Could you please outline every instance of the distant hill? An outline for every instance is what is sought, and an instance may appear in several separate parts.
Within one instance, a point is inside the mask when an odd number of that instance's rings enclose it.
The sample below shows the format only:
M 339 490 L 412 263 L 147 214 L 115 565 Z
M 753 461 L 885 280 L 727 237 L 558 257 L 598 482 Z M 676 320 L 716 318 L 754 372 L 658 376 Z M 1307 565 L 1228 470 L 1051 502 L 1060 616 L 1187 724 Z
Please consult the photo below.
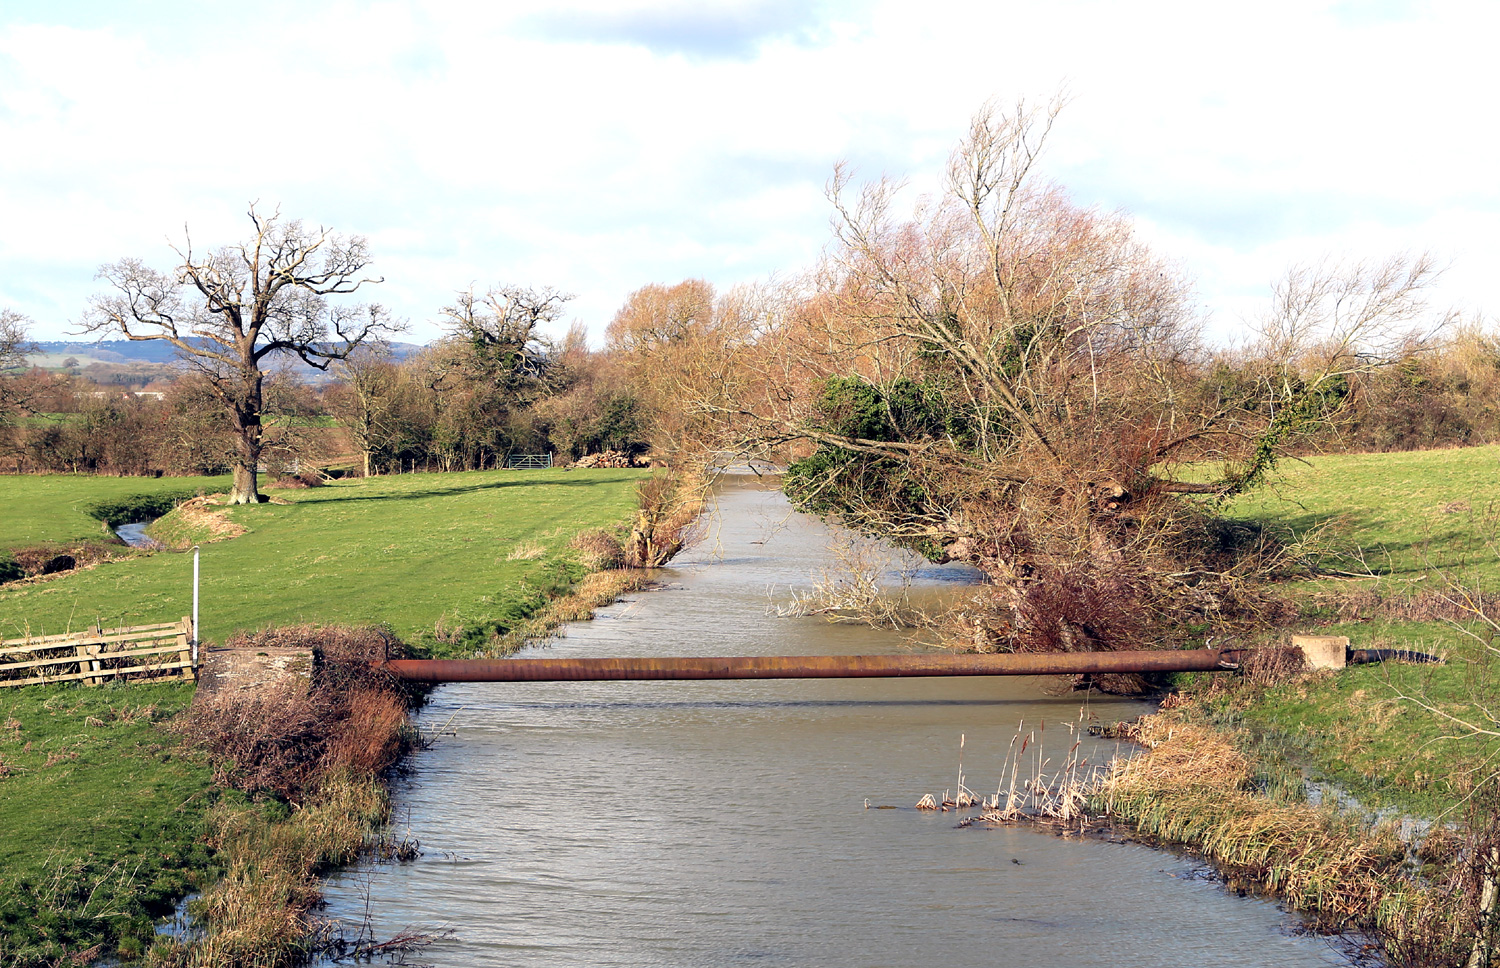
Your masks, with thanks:
M 93 363 L 116 364 L 145 364 L 168 365 L 178 359 L 178 350 L 165 340 L 101 340 L 96 342 L 72 341 L 42 341 L 37 343 L 41 352 L 30 357 L 30 361 L 35 365 L 50 369 L 61 369 L 68 359 L 75 359 L 81 368 Z M 390 345 L 397 360 L 408 358 L 426 347 L 418 344 L 394 342 Z M 313 379 L 322 375 L 316 369 L 302 365 L 293 355 L 292 360 Z

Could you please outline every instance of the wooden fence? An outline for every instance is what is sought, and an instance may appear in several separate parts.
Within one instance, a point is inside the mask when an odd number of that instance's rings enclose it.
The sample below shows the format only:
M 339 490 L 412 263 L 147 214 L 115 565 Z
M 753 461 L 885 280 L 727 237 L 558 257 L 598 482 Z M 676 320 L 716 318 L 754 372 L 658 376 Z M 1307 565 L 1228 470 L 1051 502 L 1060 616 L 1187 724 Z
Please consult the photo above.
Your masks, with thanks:
M 192 623 L 188 616 L 178 622 L 105 630 L 97 628 L 78 633 L 4 640 L 0 642 L 0 687 L 79 681 L 87 685 L 98 685 L 115 678 L 194 678 L 190 642 Z

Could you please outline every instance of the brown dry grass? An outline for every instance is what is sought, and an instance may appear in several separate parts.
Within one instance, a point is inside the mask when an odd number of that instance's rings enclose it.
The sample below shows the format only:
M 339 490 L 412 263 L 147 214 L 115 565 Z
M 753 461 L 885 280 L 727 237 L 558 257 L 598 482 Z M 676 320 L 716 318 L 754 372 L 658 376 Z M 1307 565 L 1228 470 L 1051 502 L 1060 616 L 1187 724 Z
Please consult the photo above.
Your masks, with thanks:
M 174 513 L 178 515 L 184 524 L 192 529 L 204 531 L 211 536 L 205 540 L 210 543 L 229 539 L 244 534 L 248 529 L 226 518 L 221 509 L 220 499 L 217 495 L 192 499 L 177 507 Z
M 324 486 L 324 481 L 322 477 L 317 471 L 305 470 L 295 474 L 289 474 L 277 477 L 270 487 L 278 489 L 306 489 Z
M 1416 592 L 1386 589 L 1368 589 L 1318 595 L 1314 603 L 1331 608 L 1338 622 L 1367 621 L 1381 619 L 1396 622 L 1471 622 L 1477 612 L 1500 611 L 1500 603 L 1493 595 L 1477 590 L 1446 588 Z
M 624 551 L 620 541 L 611 533 L 602 529 L 591 529 L 574 536 L 568 546 L 578 552 L 581 563 L 592 571 L 620 568 L 624 563 Z
M 1120 733 L 1147 748 L 1139 757 L 1117 760 L 1091 793 L 1090 804 L 1098 813 L 1124 822 L 1151 839 L 1192 848 L 1211 861 L 1235 884 L 1275 894 L 1323 930 L 1377 933 L 1382 939 L 1387 965 L 1420 968 L 1466 964 L 1481 928 L 1485 871 L 1482 860 L 1500 840 L 1500 817 L 1493 804 L 1474 804 L 1468 824 L 1455 829 L 1439 826 L 1427 840 L 1412 847 L 1398 838 L 1394 825 L 1374 823 L 1361 816 L 1257 790 L 1254 762 L 1233 733 L 1194 721 L 1170 709 L 1125 726 Z M 1412 852 L 1428 865 L 1419 870 L 1408 860 Z
M 1361 818 L 1302 802 L 1277 802 L 1253 791 L 1251 762 L 1222 732 L 1160 713 L 1143 719 L 1129 734 L 1148 750 L 1138 757 L 1118 761 L 1093 797 L 1096 807 L 1152 837 L 1198 850 L 1234 881 L 1276 894 L 1324 928 L 1339 930 L 1371 930 L 1380 927 L 1383 916 L 1411 886 L 1404 868 L 1405 848 L 1389 827 L 1371 827 Z
M 534 560 L 544 557 L 547 553 L 547 546 L 535 541 L 527 541 L 515 545 L 506 555 L 506 561 L 529 560 Z
M 592 618 L 596 609 L 613 603 L 623 594 L 646 587 L 650 583 L 649 572 L 641 569 L 616 569 L 589 573 L 566 594 L 551 600 L 543 610 L 492 643 L 491 654 L 504 655 L 557 634 L 559 628 L 569 622 L 587 621 Z

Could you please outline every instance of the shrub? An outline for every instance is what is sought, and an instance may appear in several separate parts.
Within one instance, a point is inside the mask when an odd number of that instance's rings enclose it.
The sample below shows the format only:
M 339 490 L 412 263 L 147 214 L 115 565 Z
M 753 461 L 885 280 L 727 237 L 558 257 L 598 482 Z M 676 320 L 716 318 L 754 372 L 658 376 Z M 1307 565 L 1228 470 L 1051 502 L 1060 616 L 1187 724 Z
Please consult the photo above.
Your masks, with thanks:
M 315 656 L 314 684 L 307 688 L 294 683 L 252 694 L 218 697 L 197 705 L 179 727 L 191 744 L 208 752 L 214 761 L 215 783 L 254 794 L 267 794 L 300 804 L 330 775 L 375 775 L 394 764 L 409 747 L 405 711 L 421 694 L 416 688 L 377 668 L 381 660 L 406 654 L 403 644 L 387 630 L 378 628 L 293 626 L 235 635 L 228 646 L 241 649 L 308 648 Z
M 153 520 L 166 514 L 179 504 L 197 496 L 198 491 L 184 489 L 147 494 L 137 494 L 95 502 L 84 506 L 83 511 L 91 517 L 104 522 L 112 528 L 127 524 L 143 522 Z
M 625 544 L 624 552 L 626 565 L 636 568 L 651 568 L 663 566 L 680 551 L 701 539 L 706 530 L 706 524 L 702 517 L 702 483 L 698 479 L 671 473 L 651 476 L 637 486 L 639 507 L 635 524 Z
M 570 540 L 569 547 L 579 552 L 579 560 L 589 569 L 595 571 L 621 568 L 624 563 L 624 552 L 620 542 L 613 534 L 602 529 L 593 529 L 579 533 Z

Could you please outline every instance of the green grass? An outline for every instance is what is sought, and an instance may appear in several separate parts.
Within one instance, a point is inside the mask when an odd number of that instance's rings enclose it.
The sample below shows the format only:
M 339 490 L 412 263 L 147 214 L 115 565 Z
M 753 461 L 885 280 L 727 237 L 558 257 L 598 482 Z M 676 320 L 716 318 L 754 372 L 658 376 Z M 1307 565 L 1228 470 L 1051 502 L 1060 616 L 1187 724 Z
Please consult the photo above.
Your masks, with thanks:
M 230 477 L 109 477 L 86 475 L 0 475 L 0 550 L 46 543 L 74 541 L 105 536 L 103 523 L 89 514 L 87 508 L 97 502 L 125 498 L 133 495 L 202 490 L 211 493 L 227 490 L 232 483 Z
M 1326 540 L 1344 553 L 1359 552 L 1379 577 L 1362 581 L 1307 581 L 1284 589 L 1305 602 L 1306 631 L 1349 636 L 1353 648 L 1396 648 L 1448 656 L 1442 666 L 1390 663 L 1352 667 L 1261 691 L 1247 705 L 1243 697 L 1216 696 L 1217 714 L 1287 752 L 1315 777 L 1328 780 L 1369 804 L 1431 815 L 1459 804 L 1477 781 L 1500 767 L 1500 740 L 1467 734 L 1399 695 L 1414 696 L 1455 716 L 1476 718 L 1476 702 L 1500 703 L 1499 667 L 1486 649 L 1451 623 L 1383 616 L 1371 605 L 1368 620 L 1336 623 L 1329 600 L 1344 593 L 1374 591 L 1396 600 L 1442 590 L 1452 581 L 1478 582 L 1500 592 L 1500 559 L 1488 544 L 1490 506 L 1500 495 L 1500 446 L 1454 450 L 1325 456 L 1285 464 L 1277 486 L 1240 499 L 1227 511 L 1231 516 L 1283 526 L 1300 533 L 1332 521 Z
M 203 831 L 210 777 L 208 768 L 176 753 L 173 739 L 163 732 L 159 723 L 184 709 L 192 698 L 191 684 L 120 684 L 101 688 L 35 687 L 0 691 L 0 964 L 51 964 L 67 949 L 77 952 L 102 939 L 137 951 L 153 937 L 152 921 L 170 913 L 174 902 L 191 888 L 191 872 L 207 864 L 206 849 L 198 843 Z
M 300 623 L 389 624 L 404 640 L 443 652 L 465 651 L 482 644 L 490 633 L 510 628 L 541 605 L 547 594 L 579 574 L 562 553 L 573 534 L 589 528 L 618 526 L 635 507 L 634 485 L 645 472 L 544 470 L 402 475 L 336 482 L 322 488 L 267 492 L 290 503 L 230 508 L 226 516 L 250 531 L 236 538 L 202 546 L 201 619 L 204 640 L 222 643 L 233 631 Z M 191 612 L 191 555 L 160 553 L 126 562 L 104 563 L 90 570 L 35 585 L 0 587 L 0 635 L 51 634 L 101 621 L 106 627 L 174 620 Z M 515 548 L 536 545 L 535 558 L 508 559 Z
M 1473 448 L 1380 454 L 1351 454 L 1314 457 L 1304 462 L 1284 460 L 1277 482 L 1234 501 L 1224 512 L 1230 517 L 1274 522 L 1302 533 L 1327 522 L 1333 523 L 1332 543 L 1342 552 L 1361 550 L 1372 571 L 1397 578 L 1417 578 L 1434 570 L 1469 565 L 1489 577 L 1500 577 L 1500 561 L 1483 547 L 1488 513 L 1500 498 L 1500 444 Z
M 1451 724 L 1397 695 L 1413 696 L 1457 716 L 1472 716 L 1473 678 L 1491 667 L 1474 647 L 1441 623 L 1398 623 L 1369 622 L 1331 627 L 1331 634 L 1348 634 L 1354 647 L 1384 643 L 1445 654 L 1449 660 L 1445 666 L 1391 663 L 1354 666 L 1339 673 L 1271 688 L 1245 714 L 1252 728 L 1289 738 L 1316 778 L 1329 780 L 1372 808 L 1390 807 L 1431 816 L 1459 802 L 1485 774 L 1484 763 L 1495 769 L 1499 743 L 1459 735 Z
M 206 639 L 222 641 L 234 631 L 303 622 L 388 623 L 408 641 L 451 653 L 481 645 L 490 633 L 518 622 L 544 603 L 546 593 L 580 573 L 565 545 L 581 529 L 616 526 L 630 517 L 642 471 L 553 471 L 405 475 L 344 482 L 321 488 L 270 492 L 288 503 L 228 509 L 227 515 L 250 532 L 203 548 L 203 622 Z M 151 922 L 206 876 L 213 862 L 200 842 L 214 791 L 207 766 L 177 752 L 175 740 L 160 724 L 191 702 L 192 686 L 131 683 L 92 688 L 61 686 L 0 690 L 0 964 L 47 966 L 100 941 L 130 959 L 151 942 Z M 24 587 L 0 588 L 0 632 L 55 632 L 101 619 L 107 626 L 173 619 L 190 611 L 191 555 L 158 552 Z M 76 505 L 119 493 L 115 478 L 63 478 L 49 491 L 45 479 L 24 479 L 35 513 L 67 522 Z M 435 636 L 437 624 L 468 633 Z M 48 506 L 39 495 L 57 494 L 63 506 Z

